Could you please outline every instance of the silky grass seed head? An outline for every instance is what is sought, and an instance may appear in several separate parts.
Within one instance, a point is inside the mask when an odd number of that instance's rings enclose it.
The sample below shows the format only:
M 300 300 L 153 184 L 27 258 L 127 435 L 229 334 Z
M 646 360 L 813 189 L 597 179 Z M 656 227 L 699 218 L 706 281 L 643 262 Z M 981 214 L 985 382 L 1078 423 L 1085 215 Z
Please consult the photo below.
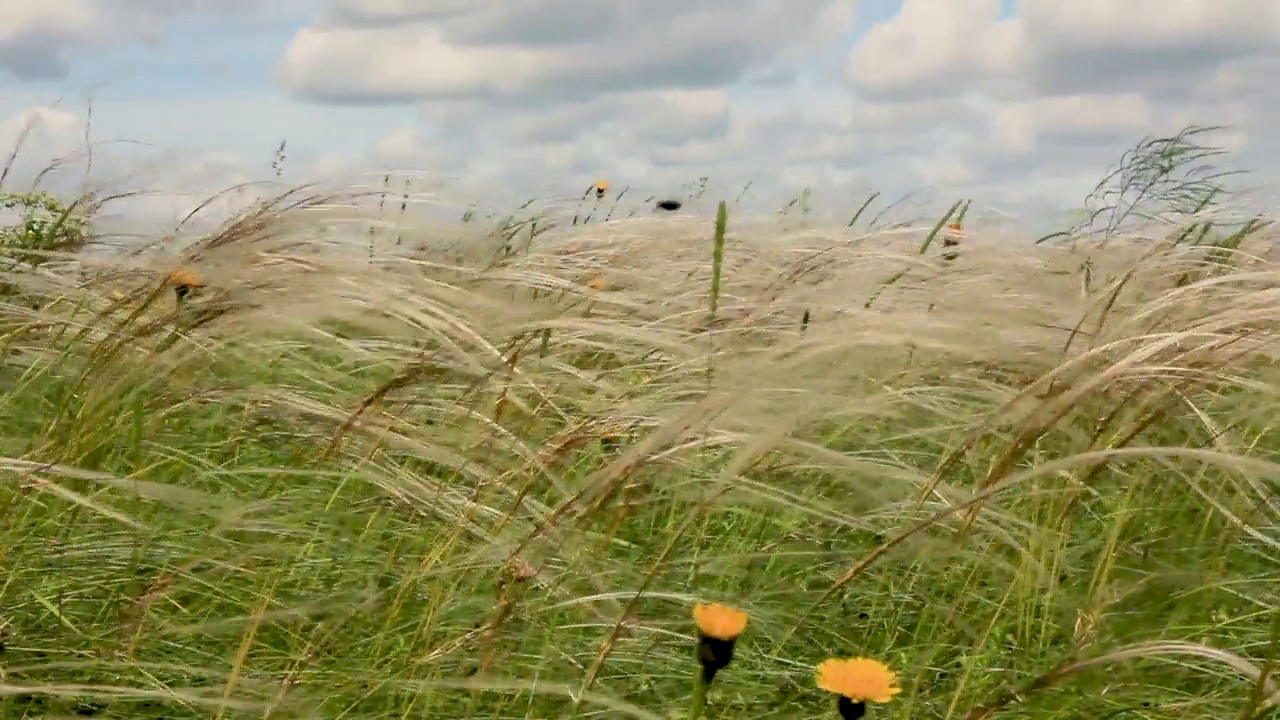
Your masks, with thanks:
M 695 606 L 693 613 L 698 632 L 697 656 L 703 670 L 703 681 L 709 685 L 720 670 L 728 666 L 732 660 L 736 641 L 747 626 L 748 616 L 746 612 L 732 607 L 711 603 L 700 603 Z
M 850 720 L 863 717 L 866 713 L 866 702 L 887 703 L 902 690 L 896 685 L 896 674 L 883 663 L 869 658 L 851 658 L 847 659 L 828 659 L 817 666 L 817 684 L 820 689 L 839 695 L 837 706 L 841 719 Z

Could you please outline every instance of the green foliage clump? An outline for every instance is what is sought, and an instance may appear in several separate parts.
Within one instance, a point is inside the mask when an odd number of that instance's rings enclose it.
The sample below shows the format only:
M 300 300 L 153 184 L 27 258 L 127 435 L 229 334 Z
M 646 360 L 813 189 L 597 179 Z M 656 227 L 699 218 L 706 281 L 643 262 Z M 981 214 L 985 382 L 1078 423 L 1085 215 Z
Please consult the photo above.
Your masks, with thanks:
M 91 235 L 88 214 L 81 209 L 79 201 L 68 203 L 43 192 L 0 193 L 0 212 L 18 211 L 19 215 L 16 224 L 0 225 L 0 247 L 12 252 L 18 262 L 35 267 L 48 260 L 51 252 L 74 252 L 85 246 Z

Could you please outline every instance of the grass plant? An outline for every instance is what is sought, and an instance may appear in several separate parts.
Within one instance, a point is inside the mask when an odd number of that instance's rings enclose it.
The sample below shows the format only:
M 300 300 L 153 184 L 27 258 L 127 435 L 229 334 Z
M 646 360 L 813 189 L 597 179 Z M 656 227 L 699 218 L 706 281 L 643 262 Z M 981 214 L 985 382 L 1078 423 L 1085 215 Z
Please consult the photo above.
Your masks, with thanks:
M 1279 272 L 1264 222 L 1225 246 L 1188 243 L 1177 225 L 1014 245 L 966 220 L 963 252 L 949 259 L 929 243 L 968 203 L 922 226 L 778 230 L 775 221 L 691 213 L 545 225 L 514 250 L 464 261 L 396 226 L 394 236 L 421 250 L 371 262 L 366 244 L 315 243 L 310 220 L 342 200 L 298 194 L 261 205 L 176 258 L 60 256 L 34 269 L 5 263 L 0 339 L 0 717 L 197 718 L 813 718 L 856 712 L 892 718 L 1262 718 L 1280 702 L 1280 504 Z M 701 699 L 690 687 L 709 657 L 720 665 Z M 172 271 L 200 278 L 178 302 Z

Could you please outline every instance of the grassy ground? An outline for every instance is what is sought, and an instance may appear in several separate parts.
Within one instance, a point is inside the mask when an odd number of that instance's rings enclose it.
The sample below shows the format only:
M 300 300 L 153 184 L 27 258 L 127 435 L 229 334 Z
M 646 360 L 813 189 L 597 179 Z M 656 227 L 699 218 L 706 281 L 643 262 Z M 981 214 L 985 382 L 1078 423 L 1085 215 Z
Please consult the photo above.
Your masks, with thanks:
M 180 309 L 151 266 L 116 260 L 75 276 L 54 271 L 11 278 L 44 302 L 6 304 L 0 377 L 0 626 L 0 718 L 673 718 L 686 712 L 694 673 L 691 606 L 702 599 L 732 604 L 751 613 L 735 662 L 716 679 L 708 718 L 834 718 L 834 700 L 814 687 L 813 667 L 827 656 L 870 655 L 897 669 L 904 692 L 872 718 L 1243 718 L 1276 695 L 1269 662 L 1278 659 L 1277 392 L 1271 329 L 1280 317 L 1277 268 L 1245 256 L 1223 270 L 1182 253 L 1085 246 L 1058 251 L 972 240 L 953 263 L 916 253 L 920 232 L 866 236 L 730 226 L 717 318 L 707 318 L 712 232 L 707 219 L 645 220 L 599 225 L 493 267 L 445 267 L 433 257 L 380 262 L 294 244 L 307 229 L 279 218 L 211 241 L 193 263 L 209 285 Z

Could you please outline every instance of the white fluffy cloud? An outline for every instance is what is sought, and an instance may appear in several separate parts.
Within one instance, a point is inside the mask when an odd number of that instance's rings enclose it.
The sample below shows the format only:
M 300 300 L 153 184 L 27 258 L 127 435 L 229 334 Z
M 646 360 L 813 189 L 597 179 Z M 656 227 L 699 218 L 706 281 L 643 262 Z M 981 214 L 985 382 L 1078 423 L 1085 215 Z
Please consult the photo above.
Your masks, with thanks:
M 84 127 L 81 117 L 72 112 L 54 107 L 42 106 L 26 109 L 7 118 L 0 119 L 0 151 L 6 159 L 12 156 L 15 161 L 10 170 L 20 173 L 38 171 L 57 159 L 65 157 L 83 149 Z M 29 154 L 20 153 L 23 148 L 36 150 L 37 155 L 33 162 Z M 14 157 L 15 150 L 20 152 Z
M 99 44 L 102 39 L 99 30 L 106 20 L 97 0 L 65 0 L 56 4 L 31 0 L 7 0 L 3 21 L 0 25 L 0 71 L 6 71 L 20 79 L 41 79 L 63 74 L 78 52 L 86 47 Z
M 516 0 L 487 4 L 424 4 L 395 1 L 333 0 L 324 19 L 297 32 L 277 70 L 282 83 L 297 95 L 324 100 L 417 100 L 436 97 L 533 97 L 582 98 L 608 92 L 666 87 L 717 87 L 736 81 L 751 67 L 790 66 L 810 53 L 835 41 L 852 20 L 853 0 L 656 0 L 638 4 L 632 0 Z
M 901 12 L 891 20 L 874 26 L 850 53 L 846 75 L 858 89 L 870 94 L 899 98 L 911 98 L 951 94 L 964 91 L 974 76 L 997 77 L 1015 73 L 1025 57 L 1025 38 L 1020 20 L 999 20 L 1000 0 L 904 0 Z
M 847 56 L 843 74 L 855 93 L 904 107 L 926 98 L 967 98 L 986 124 L 986 140 L 970 147 L 967 155 L 988 168 L 983 175 L 1026 173 L 1038 182 L 1045 173 L 1068 175 L 1099 165 L 1147 134 L 1168 134 L 1188 125 L 1231 125 L 1218 139 L 1228 150 L 1248 154 L 1239 161 L 1260 171 L 1270 181 L 1280 178 L 1280 149 L 1267 131 L 1280 117 L 1280 95 L 1270 79 L 1280 67 L 1280 4 L 1267 0 L 1243 0 L 1227 3 L 1204 0 L 1073 0 L 1018 0 L 1015 14 L 1003 14 L 999 0 L 905 0 L 899 15 L 871 29 Z
M 1227 63 L 1280 51 L 1280 5 L 1268 0 L 1217 2 L 1210 0 L 1072 0 L 1019 0 L 1015 17 L 1001 17 L 999 0 L 905 0 L 900 15 L 872 29 L 850 56 L 846 74 L 859 90 L 897 96 L 954 92 L 977 86 L 1009 94 L 1071 95 L 1139 91 L 1153 95 L 1179 95 L 1220 70 Z
M 93 52 L 143 41 L 153 41 L 161 35 L 167 21 L 184 16 L 232 15 L 251 18 L 260 21 L 294 13 L 314 3 L 309 0 L 4 0 L 0 15 L 0 80 L 7 74 L 21 81 L 43 81 L 63 77 L 77 60 L 91 62 Z
M 0 163 L 12 157 L 0 191 L 44 190 L 72 198 L 87 194 L 100 200 L 122 195 L 104 204 L 97 228 L 107 234 L 168 230 L 194 210 L 213 198 L 217 198 L 195 221 L 216 222 L 230 210 L 265 195 L 265 188 L 258 186 L 219 195 L 232 187 L 253 181 L 257 176 L 243 158 L 231 152 L 214 151 L 188 154 L 88 141 L 87 117 L 70 109 L 37 105 L 0 120 Z
M 760 194 L 820 185 L 849 204 L 863 191 L 884 190 L 888 196 L 931 185 L 943 196 L 964 195 L 1031 206 L 1075 203 L 1120 153 L 1146 134 L 1172 132 L 1187 124 L 1231 124 L 1220 138 L 1269 180 L 1280 176 L 1280 144 L 1267 131 L 1280 117 L 1280 92 L 1271 80 L 1280 69 L 1280 4 L 1270 0 L 1016 0 L 952 0 L 902 0 L 896 13 L 883 11 L 896 0 L 602 0 L 511 0 L 501 3 L 399 0 L 65 0 L 61 3 L 10 0 L 19 21 L 0 27 L 0 69 L 27 78 L 47 76 L 124 38 L 142 38 L 183 14 L 216 12 L 249 25 L 289 14 L 302 25 L 279 43 L 274 64 L 261 70 L 277 84 L 279 96 L 257 122 L 288 115 L 291 146 L 315 149 L 314 168 L 419 170 L 510 197 L 569 193 L 600 175 L 659 194 L 706 175 L 726 194 L 752 181 Z M 253 114 L 217 110 L 201 116 L 201 123 L 244 123 L 232 136 L 252 135 Z M 255 142 L 264 150 L 280 139 L 281 121 Z M 332 119 L 357 107 L 377 124 Z M 133 31 L 106 36 L 122 17 Z M 183 108 L 195 114 L 197 101 L 187 96 Z

